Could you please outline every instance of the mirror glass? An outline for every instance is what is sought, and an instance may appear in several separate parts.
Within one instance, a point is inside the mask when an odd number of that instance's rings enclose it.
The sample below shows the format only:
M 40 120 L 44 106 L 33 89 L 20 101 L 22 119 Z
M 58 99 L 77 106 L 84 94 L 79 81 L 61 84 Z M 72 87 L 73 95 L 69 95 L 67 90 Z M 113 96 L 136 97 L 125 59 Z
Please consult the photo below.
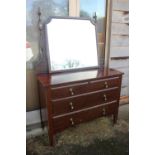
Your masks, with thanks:
M 49 61 L 49 65 L 50 71 L 54 71 L 65 70 L 81 68 L 93 67 L 98 66 L 97 46 L 96 35 L 96 31 L 95 26 L 90 20 L 86 19 L 82 19 L 78 18 L 76 19 L 69 18 L 65 19 L 57 18 L 52 18 L 50 22 L 46 25 L 47 37 L 47 48 L 49 56 L 48 55 Z

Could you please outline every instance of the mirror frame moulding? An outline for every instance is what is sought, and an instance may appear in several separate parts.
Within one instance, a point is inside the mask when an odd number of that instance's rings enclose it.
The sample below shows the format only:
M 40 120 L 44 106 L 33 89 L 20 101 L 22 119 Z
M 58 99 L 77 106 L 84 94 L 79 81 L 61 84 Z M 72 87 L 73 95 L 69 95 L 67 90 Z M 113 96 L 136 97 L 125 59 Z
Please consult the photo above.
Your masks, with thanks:
M 98 53 L 99 49 L 98 51 L 97 40 L 98 42 L 97 37 L 97 33 L 95 33 L 96 39 L 97 55 L 97 62 L 98 62 L 97 66 L 86 67 L 80 68 L 67 69 L 61 70 L 51 70 L 50 58 L 48 44 L 48 39 L 47 28 L 47 24 L 49 24 L 52 20 L 53 19 L 69 19 L 82 20 L 86 20 L 91 22 L 91 25 L 92 23 L 95 27 L 95 32 L 97 32 L 96 29 L 96 25 L 95 21 L 90 18 L 76 17 L 68 17 L 54 16 L 50 16 L 42 25 L 42 30 L 45 32 L 43 37 L 44 39 L 43 38 L 45 45 L 45 49 L 44 49 L 45 51 L 43 52 L 46 52 L 48 61 L 48 69 L 50 74 L 67 72 L 71 72 L 82 71 L 94 69 L 100 68 L 99 63 L 99 57 Z

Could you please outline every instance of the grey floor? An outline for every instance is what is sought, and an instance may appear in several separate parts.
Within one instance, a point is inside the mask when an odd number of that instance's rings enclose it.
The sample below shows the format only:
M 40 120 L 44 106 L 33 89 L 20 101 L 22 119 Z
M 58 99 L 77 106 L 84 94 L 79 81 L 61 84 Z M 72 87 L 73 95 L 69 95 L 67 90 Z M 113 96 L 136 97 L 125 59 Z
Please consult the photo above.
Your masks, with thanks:
M 120 106 L 119 111 L 118 119 L 122 119 L 128 121 L 129 121 L 129 104 L 125 104 L 125 105 Z

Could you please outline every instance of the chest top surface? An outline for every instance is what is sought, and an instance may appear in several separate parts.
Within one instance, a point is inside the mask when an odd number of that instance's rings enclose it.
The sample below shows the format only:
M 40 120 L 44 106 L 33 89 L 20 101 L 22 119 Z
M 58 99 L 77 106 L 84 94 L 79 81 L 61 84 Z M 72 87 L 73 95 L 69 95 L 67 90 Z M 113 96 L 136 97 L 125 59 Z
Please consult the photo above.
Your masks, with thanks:
M 44 86 L 57 85 L 66 84 L 75 82 L 86 81 L 96 79 L 103 79 L 105 78 L 119 76 L 124 74 L 116 70 L 112 69 L 108 69 L 107 71 L 103 69 L 93 69 L 91 70 L 80 71 L 74 72 L 63 73 L 49 74 L 41 74 L 37 75 L 37 78 L 40 83 Z

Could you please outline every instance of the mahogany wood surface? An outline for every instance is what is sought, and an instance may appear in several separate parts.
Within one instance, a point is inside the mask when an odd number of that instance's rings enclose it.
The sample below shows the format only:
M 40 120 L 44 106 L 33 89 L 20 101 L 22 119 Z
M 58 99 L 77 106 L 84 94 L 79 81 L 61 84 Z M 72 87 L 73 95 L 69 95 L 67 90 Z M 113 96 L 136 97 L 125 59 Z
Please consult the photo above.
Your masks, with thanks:
M 120 83 L 121 82 L 119 77 L 113 77 L 115 78 L 111 78 L 102 80 L 94 80 L 87 82 L 83 82 L 82 84 L 82 82 L 74 84 L 69 85 L 69 84 L 63 86 L 59 86 L 57 87 L 51 88 L 51 94 L 53 99 L 57 98 L 61 98 L 77 95 L 85 93 L 99 90 L 104 89 L 112 88 L 113 87 L 117 87 Z M 73 91 L 70 91 L 71 90 Z
M 78 96 L 66 98 L 64 99 L 52 100 L 51 105 L 52 103 L 53 109 L 53 116 L 58 115 L 75 111 L 85 108 L 93 106 L 100 104 L 102 104 L 106 103 L 110 101 L 118 100 L 119 96 L 119 92 L 117 87 L 113 88 L 115 89 L 107 90 L 108 91 L 102 90 L 91 93 L 85 94 Z M 105 95 L 107 96 L 104 96 Z
M 116 107 L 117 107 L 116 102 L 114 102 L 110 104 L 101 105 L 88 109 L 73 113 L 73 114 L 66 115 L 64 116 L 54 117 L 53 121 L 54 125 L 54 133 L 59 132 L 63 130 L 68 127 L 74 126 L 80 123 L 81 123 L 92 120 L 99 117 L 108 115 L 113 114 Z M 72 125 L 71 118 L 73 122 L 73 123 Z M 104 111 L 105 109 L 105 113 Z
M 108 78 L 118 76 L 120 76 L 124 73 L 115 70 L 113 69 L 103 70 L 105 69 L 93 69 L 91 70 L 87 70 L 76 72 L 61 73 L 53 74 L 38 74 L 37 78 L 43 86 L 50 86 L 52 85 L 53 87 L 58 85 L 63 86 L 64 84 L 75 83 L 73 82 L 87 81 L 87 82 L 94 79 L 94 80 L 99 79 L 104 79 L 108 77 Z
M 122 73 L 113 69 L 106 70 L 102 69 L 94 69 L 90 70 L 86 70 L 63 73 L 45 74 L 40 74 L 37 76 L 39 88 L 41 115 L 42 126 L 44 127 L 44 122 L 46 118 L 48 125 L 48 130 L 50 146 L 54 144 L 54 134 L 63 130 L 68 127 L 70 127 L 83 122 L 89 121 L 96 118 L 109 115 L 113 115 L 113 122 L 116 123 L 118 114 L 119 101 L 120 95 L 122 77 Z
M 87 82 L 83 82 L 83 83 L 74 84 L 61 87 L 51 88 L 51 93 L 52 99 L 62 98 L 67 97 L 74 96 L 80 94 L 86 93 L 88 90 L 88 84 Z

